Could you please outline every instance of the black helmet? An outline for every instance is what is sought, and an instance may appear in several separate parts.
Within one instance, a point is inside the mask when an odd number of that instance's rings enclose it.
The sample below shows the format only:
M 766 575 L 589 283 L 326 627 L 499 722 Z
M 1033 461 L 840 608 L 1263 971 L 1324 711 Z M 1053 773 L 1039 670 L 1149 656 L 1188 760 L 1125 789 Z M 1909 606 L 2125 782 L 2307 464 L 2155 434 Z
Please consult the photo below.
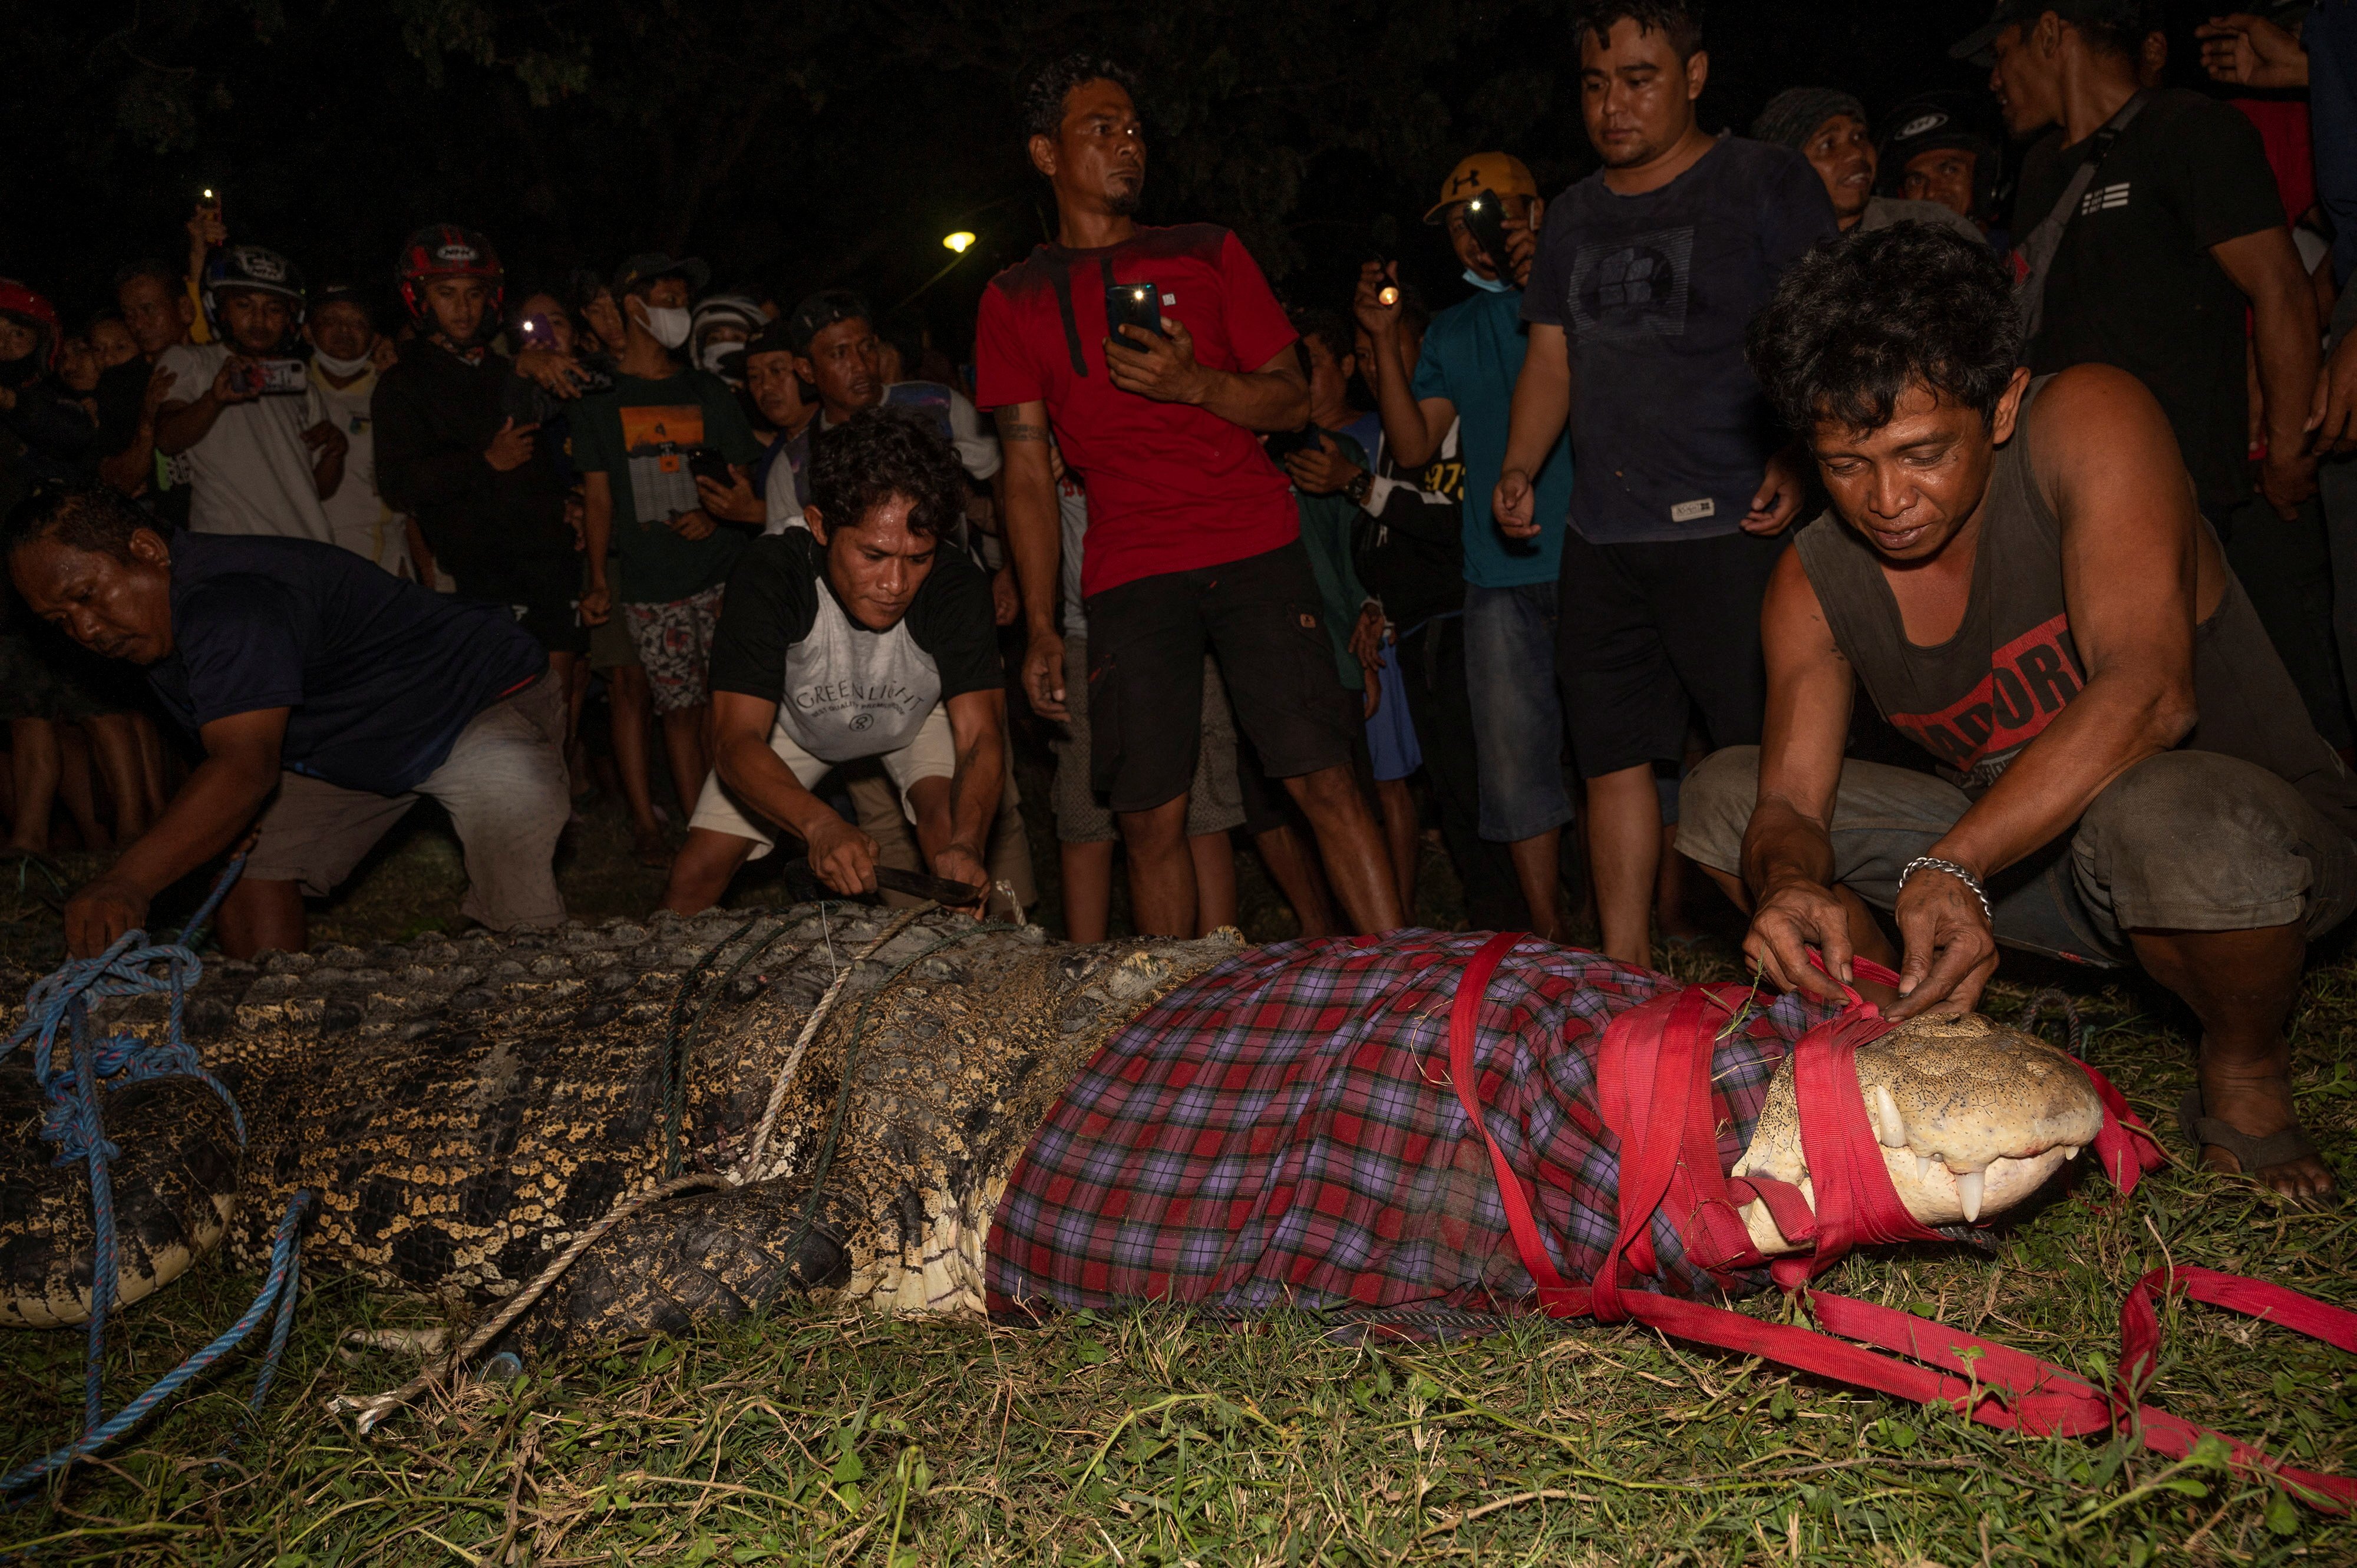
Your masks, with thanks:
M 217 338 L 226 338 L 220 307 L 220 292 L 225 289 L 240 289 L 278 295 L 290 302 L 291 326 L 299 326 L 305 317 L 306 292 L 302 273 L 291 261 L 276 252 L 259 246 L 233 245 L 216 248 L 208 255 L 199 282 L 199 297 L 206 321 Z
M 1900 195 L 1909 160 L 1927 151 L 1950 148 L 1970 152 L 1975 156 L 1972 218 L 1985 224 L 1994 220 L 1997 208 L 2004 157 L 2001 145 L 1974 118 L 1964 95 L 1943 91 L 1922 94 L 1901 102 L 1888 113 L 1878 147 L 1880 195 Z

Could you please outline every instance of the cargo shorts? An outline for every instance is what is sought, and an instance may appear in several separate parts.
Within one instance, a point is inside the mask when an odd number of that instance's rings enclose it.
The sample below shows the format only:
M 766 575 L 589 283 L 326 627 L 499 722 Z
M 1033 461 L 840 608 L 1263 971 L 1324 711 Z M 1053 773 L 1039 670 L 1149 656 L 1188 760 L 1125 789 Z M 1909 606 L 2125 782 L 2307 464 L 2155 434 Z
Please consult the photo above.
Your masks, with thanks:
M 2128 768 L 2099 795 L 2070 832 L 1988 880 L 1998 943 L 2093 966 L 2117 967 L 2135 961 L 2127 933 L 2136 929 L 2223 931 L 2299 924 L 2314 940 L 2357 909 L 2357 844 L 2287 781 L 2251 762 L 2213 753 L 2176 749 Z M 1944 835 L 1973 802 L 1963 790 L 1934 775 L 1852 759 L 1845 763 L 1829 826 L 1836 880 L 1878 909 L 1892 909 L 1901 870 Z M 1759 747 L 1739 746 L 1715 753 L 1691 773 L 1682 788 L 1677 850 L 1708 868 L 1739 876 L 1742 841 L 1758 797 Z

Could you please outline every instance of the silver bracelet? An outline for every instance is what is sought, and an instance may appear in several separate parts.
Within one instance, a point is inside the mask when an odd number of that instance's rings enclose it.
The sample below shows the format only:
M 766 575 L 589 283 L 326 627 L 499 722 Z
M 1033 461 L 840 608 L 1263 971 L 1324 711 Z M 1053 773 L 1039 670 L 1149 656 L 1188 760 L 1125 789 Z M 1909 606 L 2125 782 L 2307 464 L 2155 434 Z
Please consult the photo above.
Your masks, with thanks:
M 1986 921 L 1994 929 L 1993 910 L 1982 883 L 1973 873 L 1956 863 L 1932 855 L 1923 855 L 1912 860 L 1901 870 L 1897 893 L 1902 896 L 1909 878 L 1919 870 L 1932 870 L 1945 874 L 1964 883 L 1980 903 Z

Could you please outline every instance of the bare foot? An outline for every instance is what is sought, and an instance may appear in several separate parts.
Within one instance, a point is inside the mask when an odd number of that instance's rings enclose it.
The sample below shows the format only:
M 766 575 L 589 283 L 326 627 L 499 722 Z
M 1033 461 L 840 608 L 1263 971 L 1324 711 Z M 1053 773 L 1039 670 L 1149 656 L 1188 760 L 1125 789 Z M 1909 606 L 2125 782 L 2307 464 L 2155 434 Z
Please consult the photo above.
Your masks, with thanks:
M 2239 1076 L 2204 1063 L 2200 1074 L 2202 1109 L 2208 1115 L 2255 1139 L 2298 1129 L 2289 1081 L 2282 1074 Z M 2333 1197 L 2338 1187 L 2332 1172 L 2312 1153 L 2245 1171 L 2233 1153 L 2219 1144 L 2203 1143 L 2200 1155 L 2206 1168 L 2227 1174 L 2242 1174 L 2293 1201 L 2313 1205 Z
M 635 832 L 632 856 L 640 865 L 654 868 L 666 868 L 672 864 L 673 853 L 660 829 L 644 829 Z

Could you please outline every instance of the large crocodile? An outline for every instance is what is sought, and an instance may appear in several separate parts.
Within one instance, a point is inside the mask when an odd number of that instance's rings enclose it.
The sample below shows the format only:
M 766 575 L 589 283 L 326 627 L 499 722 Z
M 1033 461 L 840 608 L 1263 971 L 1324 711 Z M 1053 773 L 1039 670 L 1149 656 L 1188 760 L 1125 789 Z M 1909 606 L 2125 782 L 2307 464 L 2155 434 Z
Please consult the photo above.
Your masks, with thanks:
M 220 1102 L 188 1079 L 133 1084 L 109 1095 L 125 1302 L 161 1287 L 224 1236 L 241 1263 L 260 1262 L 274 1222 L 297 1188 L 316 1195 L 305 1267 L 474 1305 L 507 1297 L 592 1222 L 677 1169 L 750 1177 L 647 1208 L 598 1241 L 517 1326 L 543 1346 L 674 1330 L 739 1316 L 785 1292 L 903 1312 L 977 1310 L 985 1304 L 987 1233 L 1015 1165 L 1074 1079 L 1112 1036 L 1151 1036 L 1189 981 L 1318 945 L 1251 950 L 1232 938 L 1072 945 L 936 911 L 911 918 L 858 905 L 824 905 L 754 918 L 728 915 L 353 948 L 211 965 L 187 1008 L 188 1034 L 241 1101 L 249 1130 L 242 1157 Z M 2102 1111 L 2085 1078 L 2059 1051 L 1971 1019 L 1910 1026 L 1860 1054 L 1857 1072 L 1900 1197 L 1926 1223 L 1948 1222 L 2016 1204 L 2096 1133 Z M 63 1326 L 86 1316 L 92 1243 L 80 1170 L 54 1166 L 22 1051 L 0 1066 L 0 1324 Z M 1769 1077 L 1780 1046 L 1763 1033 L 1754 1092 L 1732 1100 L 1727 1163 L 1805 1183 L 1789 1065 Z M 1637 971 L 1617 971 L 1618 1007 L 1674 983 Z M 102 1004 L 145 1028 L 160 1027 L 160 998 Z M 1785 1245 L 1760 1211 L 1745 1218 L 1768 1251 Z M 797 1047 L 831 986 L 839 990 L 804 1050 Z

